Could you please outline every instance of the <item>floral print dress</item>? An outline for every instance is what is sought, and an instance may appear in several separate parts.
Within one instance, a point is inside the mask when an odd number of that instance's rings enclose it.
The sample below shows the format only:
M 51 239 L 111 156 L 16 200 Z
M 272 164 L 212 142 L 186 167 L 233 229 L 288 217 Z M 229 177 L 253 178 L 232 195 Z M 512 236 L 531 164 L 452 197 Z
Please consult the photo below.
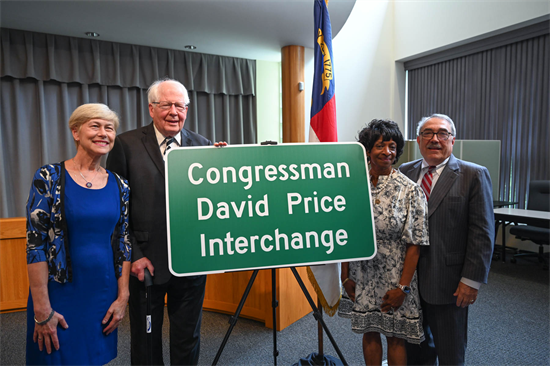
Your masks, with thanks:
M 352 330 L 357 333 L 377 332 L 389 337 L 395 337 L 403 339 L 410 343 L 418 344 L 424 340 L 422 325 L 422 317 L 416 272 L 410 284 L 411 293 L 407 295 L 401 307 L 392 312 L 382 313 L 380 307 L 387 291 L 397 288 L 402 274 L 407 244 L 420 245 L 429 245 L 428 228 L 427 205 L 424 195 L 419 186 L 397 171 L 393 171 L 389 176 L 380 176 L 376 187 L 371 185 L 372 207 L 376 233 L 377 254 L 372 260 L 349 262 L 349 278 L 356 283 L 356 299 L 353 303 L 344 292 L 339 308 L 339 316 L 351 319 Z

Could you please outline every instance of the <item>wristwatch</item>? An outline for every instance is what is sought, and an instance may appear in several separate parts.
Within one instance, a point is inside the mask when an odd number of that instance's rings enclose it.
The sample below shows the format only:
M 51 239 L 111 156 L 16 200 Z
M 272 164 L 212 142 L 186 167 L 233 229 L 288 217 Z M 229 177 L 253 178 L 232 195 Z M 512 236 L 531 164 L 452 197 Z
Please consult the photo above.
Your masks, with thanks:
M 406 295 L 410 294 L 411 288 L 408 286 L 400 284 L 398 284 L 398 286 Z

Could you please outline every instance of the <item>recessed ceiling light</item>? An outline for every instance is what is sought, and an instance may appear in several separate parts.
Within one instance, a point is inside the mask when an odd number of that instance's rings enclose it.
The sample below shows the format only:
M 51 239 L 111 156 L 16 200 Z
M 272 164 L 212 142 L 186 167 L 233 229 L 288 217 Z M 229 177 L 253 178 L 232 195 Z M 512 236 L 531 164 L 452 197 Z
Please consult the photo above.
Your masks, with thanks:
M 183 47 L 186 49 L 191 50 L 195 50 L 197 47 L 193 45 L 187 45 Z
M 86 32 L 85 34 L 90 37 L 98 37 L 100 36 L 99 33 L 93 32 Z

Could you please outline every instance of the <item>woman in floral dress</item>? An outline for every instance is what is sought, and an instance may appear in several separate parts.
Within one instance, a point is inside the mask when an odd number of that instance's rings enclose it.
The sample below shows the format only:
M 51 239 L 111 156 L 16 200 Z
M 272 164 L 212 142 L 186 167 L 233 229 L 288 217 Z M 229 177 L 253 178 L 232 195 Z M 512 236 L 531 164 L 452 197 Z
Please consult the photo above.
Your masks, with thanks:
M 421 245 L 429 245 L 428 233 L 427 204 L 420 187 L 392 167 L 403 152 L 404 140 L 396 122 L 384 120 L 374 120 L 360 132 L 358 140 L 365 148 L 370 167 L 369 173 L 371 183 L 372 209 L 375 222 L 377 253 L 372 260 L 342 263 L 341 279 L 345 290 L 339 308 L 339 315 L 351 319 L 352 331 L 363 334 L 363 352 L 366 365 L 382 365 L 382 346 L 380 334 L 384 334 L 387 340 L 389 365 L 407 365 L 405 342 L 417 344 L 424 340 L 421 310 L 416 275 L 416 269 Z

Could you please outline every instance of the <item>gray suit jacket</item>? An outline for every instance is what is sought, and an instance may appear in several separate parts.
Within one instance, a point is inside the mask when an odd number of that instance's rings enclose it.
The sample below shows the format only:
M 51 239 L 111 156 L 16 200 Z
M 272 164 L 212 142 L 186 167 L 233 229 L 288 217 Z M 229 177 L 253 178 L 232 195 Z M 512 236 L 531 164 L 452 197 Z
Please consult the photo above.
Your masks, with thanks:
M 107 169 L 116 172 L 127 179 L 131 188 L 130 201 L 130 214 L 129 218 L 130 236 L 133 245 L 132 256 L 132 262 L 145 256 L 151 261 L 155 269 L 154 284 L 161 284 L 167 282 L 171 276 L 168 266 L 167 233 L 165 191 L 165 170 L 164 161 L 158 145 L 153 123 L 143 127 L 123 133 L 117 137 L 113 149 L 109 154 L 107 161 Z M 182 136 L 182 146 L 195 146 L 212 145 L 211 141 L 198 134 L 184 128 L 181 132 Z
M 453 295 L 462 277 L 486 284 L 490 266 L 494 242 L 494 222 L 492 186 L 488 170 L 484 167 L 457 159 L 452 154 L 448 162 L 431 193 L 428 206 L 430 246 L 422 247 L 418 264 L 418 274 L 420 293 L 425 301 L 432 304 L 448 304 L 455 303 L 457 299 Z M 415 182 L 419 180 L 422 164 L 422 159 L 400 165 L 400 171 Z

